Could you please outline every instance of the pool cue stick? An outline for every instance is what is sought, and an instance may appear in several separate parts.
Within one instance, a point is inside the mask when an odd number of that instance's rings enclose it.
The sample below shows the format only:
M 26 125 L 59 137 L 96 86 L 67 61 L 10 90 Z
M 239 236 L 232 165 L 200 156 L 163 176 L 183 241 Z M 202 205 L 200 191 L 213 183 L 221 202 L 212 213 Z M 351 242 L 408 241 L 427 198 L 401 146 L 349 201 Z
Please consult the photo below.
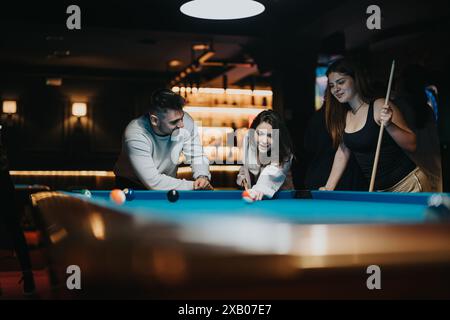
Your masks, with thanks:
M 369 190 L 369 192 L 372 192 L 374 188 L 375 177 L 376 175 L 379 157 L 384 128 L 384 122 L 381 122 L 380 127 L 377 145 L 372 172 Z M 388 105 L 390 94 L 392 82 L 395 66 L 395 60 L 393 60 L 391 68 L 390 74 L 387 91 L 385 101 L 385 105 Z
M 248 191 L 249 190 L 247 181 L 245 180 L 247 179 L 243 179 L 243 184 L 245 191 Z

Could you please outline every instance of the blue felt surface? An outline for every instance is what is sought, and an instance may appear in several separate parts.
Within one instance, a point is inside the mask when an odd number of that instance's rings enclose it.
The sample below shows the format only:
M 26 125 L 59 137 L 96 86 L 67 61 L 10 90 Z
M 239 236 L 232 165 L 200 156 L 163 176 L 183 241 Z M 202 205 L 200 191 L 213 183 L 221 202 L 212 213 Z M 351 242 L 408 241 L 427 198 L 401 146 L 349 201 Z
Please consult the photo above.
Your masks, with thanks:
M 422 223 L 425 219 L 425 213 L 427 206 L 427 200 L 431 194 L 406 194 L 355 192 L 328 192 L 312 191 L 312 199 L 295 199 L 292 191 L 280 192 L 276 199 L 257 202 L 250 204 L 241 201 L 241 191 L 181 191 L 179 200 L 174 203 L 168 202 L 165 191 L 135 191 L 135 200 L 127 201 L 119 207 L 109 200 L 109 191 L 93 191 L 90 201 L 102 205 L 110 206 L 137 217 L 156 218 L 186 223 L 194 223 L 200 219 L 219 217 L 262 217 L 276 220 L 308 224 L 345 223 Z

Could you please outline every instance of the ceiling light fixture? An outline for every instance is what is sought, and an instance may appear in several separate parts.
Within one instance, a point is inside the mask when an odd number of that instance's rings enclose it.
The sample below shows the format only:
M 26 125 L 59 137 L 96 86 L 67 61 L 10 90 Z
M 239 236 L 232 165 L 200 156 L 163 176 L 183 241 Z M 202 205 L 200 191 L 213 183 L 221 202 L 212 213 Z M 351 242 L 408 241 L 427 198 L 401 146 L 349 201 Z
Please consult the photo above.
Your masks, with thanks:
M 210 48 L 209 51 L 204 52 L 189 65 L 184 69 L 180 71 L 180 72 L 170 84 L 173 86 L 177 85 L 187 77 L 191 73 L 199 71 L 202 65 L 215 54 Z
M 240 19 L 255 16 L 262 13 L 265 9 L 264 5 L 254 0 L 193 0 L 184 4 L 180 7 L 180 11 L 184 14 L 196 18 L 216 20 L 225 20 Z
M 202 43 L 198 43 L 193 45 L 192 46 L 192 50 L 197 51 L 205 51 L 210 49 L 210 45 L 208 44 Z

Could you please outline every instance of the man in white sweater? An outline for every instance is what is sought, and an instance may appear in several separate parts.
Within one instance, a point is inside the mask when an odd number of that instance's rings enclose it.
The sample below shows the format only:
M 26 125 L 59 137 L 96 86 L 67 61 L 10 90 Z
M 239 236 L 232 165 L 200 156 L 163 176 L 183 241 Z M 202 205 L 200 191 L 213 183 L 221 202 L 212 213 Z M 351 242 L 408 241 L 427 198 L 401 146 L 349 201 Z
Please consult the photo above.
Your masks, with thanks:
M 150 189 L 157 190 L 189 190 L 212 189 L 210 182 L 209 161 L 203 151 L 197 127 L 191 117 L 183 111 L 184 98 L 168 89 L 160 89 L 153 93 L 148 113 L 130 122 L 123 135 L 122 150 L 115 166 L 116 186 L 120 188 Z M 181 153 L 185 158 L 187 163 L 192 167 L 194 181 L 176 178 Z

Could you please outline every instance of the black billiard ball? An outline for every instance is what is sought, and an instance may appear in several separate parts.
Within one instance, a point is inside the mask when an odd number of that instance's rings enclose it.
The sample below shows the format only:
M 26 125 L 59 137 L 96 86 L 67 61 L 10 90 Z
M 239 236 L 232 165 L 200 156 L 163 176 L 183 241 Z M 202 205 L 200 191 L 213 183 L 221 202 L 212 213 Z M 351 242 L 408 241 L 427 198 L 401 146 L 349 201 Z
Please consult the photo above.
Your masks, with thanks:
M 428 203 L 428 208 L 426 209 L 425 216 L 426 221 L 431 222 L 439 222 L 446 221 L 446 222 L 450 221 L 450 198 L 447 196 L 439 194 L 434 194 L 429 198 Z
M 174 190 L 170 190 L 167 194 L 167 197 L 170 202 L 175 202 L 179 199 L 179 195 L 178 191 Z
M 129 188 L 125 188 L 124 190 L 123 188 L 123 191 L 126 197 L 126 200 L 129 201 L 134 200 L 135 196 L 134 190 Z

